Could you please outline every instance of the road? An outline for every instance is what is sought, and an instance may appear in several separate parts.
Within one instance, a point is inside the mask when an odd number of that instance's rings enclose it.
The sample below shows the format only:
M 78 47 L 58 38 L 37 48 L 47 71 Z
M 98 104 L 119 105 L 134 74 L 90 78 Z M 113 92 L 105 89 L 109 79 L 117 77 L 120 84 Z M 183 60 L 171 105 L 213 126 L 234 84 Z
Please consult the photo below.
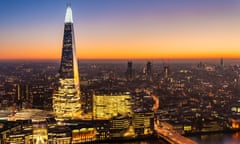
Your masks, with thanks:
M 159 124 L 159 125 L 155 123 L 155 131 L 157 132 L 158 136 L 164 139 L 170 143 L 173 144 L 197 144 L 197 143 L 183 136 L 176 132 L 167 125 L 169 124 L 163 123 Z

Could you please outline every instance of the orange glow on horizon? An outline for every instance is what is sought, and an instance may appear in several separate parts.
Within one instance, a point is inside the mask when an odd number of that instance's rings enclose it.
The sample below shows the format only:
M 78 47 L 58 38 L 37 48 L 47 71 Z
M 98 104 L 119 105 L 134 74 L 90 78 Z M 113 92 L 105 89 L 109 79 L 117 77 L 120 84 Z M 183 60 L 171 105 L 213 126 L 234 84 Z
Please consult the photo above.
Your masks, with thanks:
M 186 39 L 179 36 L 175 36 L 177 38 L 163 37 L 158 38 L 157 36 L 152 37 L 148 36 L 144 37 L 140 37 L 133 39 L 134 35 L 127 37 L 116 37 L 112 38 L 110 37 L 100 38 L 87 39 L 84 36 L 79 38 L 76 35 L 76 50 L 78 59 L 146 59 L 217 59 L 221 58 L 230 59 L 240 59 L 240 51 L 239 44 L 236 37 L 230 39 L 230 37 L 224 41 L 219 38 L 209 41 L 210 37 L 203 39 L 202 40 L 203 36 L 196 38 L 190 38 L 190 36 Z M 28 39 L 30 41 L 24 41 L 21 39 L 11 44 L 11 39 L 8 40 L 0 44 L 1 53 L 0 54 L 0 60 L 13 60 L 20 59 L 24 60 L 29 59 L 35 60 L 56 59 L 56 60 L 61 58 L 62 46 L 62 34 L 57 34 L 57 38 L 50 41 L 46 38 L 37 37 L 32 41 Z M 107 43 L 105 39 L 108 39 Z
M 77 55 L 77 58 L 80 59 L 86 60 L 95 59 L 105 60 L 110 59 L 130 59 L 134 60 L 143 59 L 217 59 L 221 58 L 228 59 L 240 59 L 240 53 L 223 53 L 207 54 L 209 55 L 203 54 L 190 54 L 192 53 L 186 54 L 176 54 L 178 53 L 172 54 L 166 54 L 166 53 L 161 55 L 153 54 L 140 54 L 136 55 L 132 54 L 127 54 L 123 55 L 119 54 L 108 54 L 110 55 L 105 54 L 101 55 L 95 54 L 94 53 L 90 56 L 88 55 L 84 55 L 84 53 L 80 54 L 82 55 Z M 12 57 L 6 56 L 1 56 L 0 54 L 0 60 L 52 60 L 50 59 L 55 60 L 61 59 L 61 54 L 51 53 L 37 52 L 39 53 L 34 54 L 30 52 L 23 54 L 16 54 L 15 56 L 13 52 L 11 56 Z
M 142 47 L 138 48 L 138 47 L 119 47 L 114 49 L 109 46 L 105 48 L 100 47 L 92 48 L 86 47 L 88 48 L 82 48 L 78 46 L 76 47 L 77 55 L 77 59 L 213 59 L 218 58 L 235 59 L 240 58 L 240 49 L 227 49 L 228 48 L 222 49 L 213 49 L 208 51 L 208 48 L 202 49 L 199 48 L 195 50 L 188 48 L 182 49 L 184 48 L 156 48 L 157 46 L 152 47 L 154 48 Z M 61 57 L 62 48 L 60 44 L 57 46 L 46 46 L 46 45 L 35 47 L 33 45 L 29 46 L 35 48 L 31 48 L 27 47 L 19 49 L 14 49 L 10 52 L 6 50 L 6 51 L 1 49 L 0 59 L 60 59 Z

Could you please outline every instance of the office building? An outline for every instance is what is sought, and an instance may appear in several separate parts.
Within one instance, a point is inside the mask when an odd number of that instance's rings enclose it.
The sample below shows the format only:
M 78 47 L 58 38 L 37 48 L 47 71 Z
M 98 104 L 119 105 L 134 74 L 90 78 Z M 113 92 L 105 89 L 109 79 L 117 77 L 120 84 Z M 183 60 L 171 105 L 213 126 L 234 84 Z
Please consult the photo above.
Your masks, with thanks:
M 152 65 L 150 61 L 148 62 L 147 63 L 146 74 L 146 78 L 148 81 L 152 81 Z
M 131 135 L 127 135 L 129 129 L 131 124 L 131 121 L 129 117 L 125 115 L 124 117 L 124 115 L 122 116 L 115 117 L 110 120 L 110 132 L 111 138 L 120 138 L 122 139 L 126 137 L 133 136 Z M 132 134 L 135 135 L 135 133 Z
M 17 104 L 19 109 L 25 108 L 29 108 L 30 100 L 29 93 L 29 89 L 28 85 L 18 84 L 17 87 Z
M 133 64 L 130 60 L 127 64 L 127 66 L 126 77 L 127 81 L 132 81 L 133 79 L 133 70 L 132 66 Z
M 55 112 L 56 118 L 61 119 L 73 119 L 79 117 L 81 114 L 80 92 L 79 77 L 78 68 L 78 64 L 76 54 L 75 45 L 74 34 L 73 21 L 72 14 L 72 10 L 70 6 L 68 6 L 66 12 L 64 29 L 63 44 L 61 62 L 60 66 L 58 82 L 58 87 L 56 91 L 53 95 L 53 111 Z
M 128 94 L 108 94 L 110 95 L 102 94 L 94 94 L 93 97 L 93 118 L 96 119 L 110 119 L 113 117 L 120 116 L 118 115 L 132 114 L 132 107 L 131 96 Z
M 148 135 L 153 134 L 154 124 L 154 112 L 134 112 L 133 119 L 133 126 L 135 130 L 135 132 L 137 136 L 144 135 Z
M 168 78 L 169 74 L 169 66 L 164 66 L 164 78 Z

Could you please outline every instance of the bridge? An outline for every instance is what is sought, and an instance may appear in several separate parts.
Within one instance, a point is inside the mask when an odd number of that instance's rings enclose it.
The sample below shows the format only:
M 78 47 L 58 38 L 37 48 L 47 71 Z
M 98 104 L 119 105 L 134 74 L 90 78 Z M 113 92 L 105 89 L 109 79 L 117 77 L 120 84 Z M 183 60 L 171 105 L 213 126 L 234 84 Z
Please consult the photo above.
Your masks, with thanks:
M 158 137 L 163 139 L 170 143 L 171 144 L 198 144 L 192 140 L 185 137 L 181 135 L 172 129 L 166 124 L 165 123 L 161 123 L 161 125 L 159 125 L 155 123 L 154 128 L 157 133 L 157 135 Z

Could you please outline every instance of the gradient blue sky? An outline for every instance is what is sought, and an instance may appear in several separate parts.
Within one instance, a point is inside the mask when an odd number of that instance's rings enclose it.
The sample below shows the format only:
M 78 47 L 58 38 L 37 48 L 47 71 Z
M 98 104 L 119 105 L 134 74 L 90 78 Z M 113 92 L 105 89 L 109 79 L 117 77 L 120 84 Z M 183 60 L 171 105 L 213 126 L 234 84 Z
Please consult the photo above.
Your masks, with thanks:
M 150 58 L 216 58 L 220 57 L 235 58 L 240 58 L 240 0 L 0 0 L 0 59 L 58 59 L 61 55 L 62 40 L 66 3 L 71 2 L 73 13 L 76 41 L 77 52 L 78 58 L 88 59 L 89 58 L 121 58 L 125 59 Z

